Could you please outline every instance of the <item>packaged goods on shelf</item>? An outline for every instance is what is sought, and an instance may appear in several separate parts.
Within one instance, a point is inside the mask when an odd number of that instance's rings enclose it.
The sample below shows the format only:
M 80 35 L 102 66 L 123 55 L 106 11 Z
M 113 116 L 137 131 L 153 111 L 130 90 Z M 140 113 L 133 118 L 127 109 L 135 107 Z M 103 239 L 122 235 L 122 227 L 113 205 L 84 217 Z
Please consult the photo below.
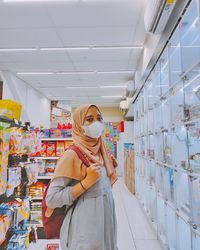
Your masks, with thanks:
M 47 142 L 46 147 L 46 156 L 49 157 L 55 157 L 56 155 L 56 142 Z
M 34 184 L 30 186 L 29 191 L 29 195 L 33 198 L 37 197 L 40 198 L 42 197 L 45 189 L 47 185 L 42 182 L 38 182 L 40 181 L 37 182 Z
M 45 171 L 46 175 L 52 175 L 54 173 L 56 166 L 56 162 L 53 160 L 47 160 L 46 162 Z
M 5 193 L 6 192 L 7 184 L 7 167 L 8 163 L 9 149 L 10 133 L 10 129 L 8 129 L 4 130 L 0 129 L 0 170 L 1 174 L 0 183 L 0 195 Z
M 57 141 L 56 144 L 56 156 L 59 157 L 63 155 L 65 151 L 65 142 L 63 141 Z

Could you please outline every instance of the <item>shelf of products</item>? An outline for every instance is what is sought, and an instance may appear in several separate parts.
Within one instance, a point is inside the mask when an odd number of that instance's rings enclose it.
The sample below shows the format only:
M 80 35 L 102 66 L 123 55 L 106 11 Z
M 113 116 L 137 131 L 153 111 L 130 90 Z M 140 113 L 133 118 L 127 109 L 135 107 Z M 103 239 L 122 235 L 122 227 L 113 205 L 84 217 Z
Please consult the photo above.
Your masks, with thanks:
M 200 249 L 200 140 L 200 58 L 200 30 L 198 24 L 199 21 L 197 1 L 193 0 L 190 4 L 181 21 L 149 77 L 134 104 L 134 137 L 136 180 L 136 192 L 139 200 L 153 226 L 166 249 L 187 250 L 192 249 Z

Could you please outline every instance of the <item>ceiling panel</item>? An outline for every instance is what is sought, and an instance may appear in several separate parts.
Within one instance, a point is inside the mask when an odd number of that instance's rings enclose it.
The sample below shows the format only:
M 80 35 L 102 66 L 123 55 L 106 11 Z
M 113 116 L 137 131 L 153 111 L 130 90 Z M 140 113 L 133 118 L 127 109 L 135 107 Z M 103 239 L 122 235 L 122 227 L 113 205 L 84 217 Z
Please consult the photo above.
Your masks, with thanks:
M 62 51 L 53 51 L 49 52 L 45 51 L 37 51 L 19 52 L 21 51 L 16 52 L 12 51 L 13 52 L 0 52 L 0 60 L 12 61 L 21 62 L 25 62 L 30 64 L 33 62 L 46 62 L 65 62 L 69 61 L 69 58 L 66 52 Z
M 34 47 L 32 48 L 43 47 L 47 47 L 62 46 L 62 45 L 54 29 L 53 28 L 37 29 L 31 29 L 25 28 L 27 29 L 1 29 L 0 32 L 0 47 L 3 48 L 27 48 Z
M 0 0 L 0 48 L 28 48 L 51 47 L 76 46 L 122 46 L 139 45 L 143 44 L 146 36 L 142 17 L 145 4 L 145 0 L 90 0 L 84 1 L 74 0 L 68 2 L 38 3 L 3 4 Z M 135 71 L 142 52 L 138 49 L 98 49 L 75 50 L 59 51 L 13 52 L 0 52 L 0 70 L 9 70 L 13 72 L 46 72 L 69 71 L 117 71 L 128 70 Z M 102 74 L 97 73 L 93 74 L 61 75 L 56 74 L 48 75 L 18 75 L 18 77 L 35 87 L 49 97 L 56 94 L 60 99 L 72 99 L 74 103 L 86 103 L 91 102 L 106 106 L 115 106 L 119 104 L 120 98 L 116 99 L 104 99 L 98 96 L 105 95 L 124 95 L 124 89 L 100 89 L 97 91 L 93 89 L 71 90 L 67 90 L 62 87 L 59 89 L 40 89 L 41 86 L 53 87 L 66 86 L 89 86 L 125 84 L 134 78 L 134 73 L 116 73 Z
M 139 0 L 112 0 L 114 1 L 108 0 L 105 1 L 101 0 L 97 1 L 91 2 L 93 1 L 74 3 L 63 3 L 59 5 L 55 4 L 50 4 L 46 5 L 49 13 L 53 21 L 56 26 L 76 27 L 109 26 L 107 25 L 114 26 L 125 26 L 136 22 L 138 12 L 142 9 L 143 1 Z
M 125 27 L 94 27 L 90 28 L 86 27 L 87 28 L 57 28 L 60 37 L 64 46 L 87 46 L 92 45 L 101 46 L 105 46 L 112 45 L 110 46 L 119 45 L 130 45 L 132 40 L 133 30 L 133 26 L 127 26 Z
M 74 71 L 74 69 L 71 63 L 63 62 L 54 62 L 52 63 L 47 61 L 45 62 L 33 62 L 29 64 L 25 62 L 23 63 L 16 63 L 15 67 L 14 67 L 11 69 L 15 72 L 49 72 L 66 71 Z M 39 77 L 40 79 L 40 76 Z
M 0 29 L 2 28 L 6 29 L 13 28 L 17 29 L 22 28 L 33 28 L 50 27 L 52 26 L 52 22 L 48 15 L 47 16 L 46 10 L 42 5 L 30 4 L 26 5 L 22 4 L 6 4 L 0 3 Z

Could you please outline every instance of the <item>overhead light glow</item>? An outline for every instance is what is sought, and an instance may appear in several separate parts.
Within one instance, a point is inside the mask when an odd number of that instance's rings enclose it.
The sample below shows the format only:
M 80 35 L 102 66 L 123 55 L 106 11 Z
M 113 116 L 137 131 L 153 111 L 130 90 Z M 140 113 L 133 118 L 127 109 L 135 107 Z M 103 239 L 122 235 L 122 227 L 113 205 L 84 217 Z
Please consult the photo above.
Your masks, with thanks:
M 23 51 L 21 52 L 26 51 L 36 51 L 39 49 L 33 48 L 0 48 L 0 52 L 18 52 Z
M 129 73 L 133 74 L 135 72 L 133 71 L 68 71 L 64 72 L 17 72 L 17 75 L 74 75 L 81 74 L 79 75 L 84 74 L 128 74 L 126 73 L 131 74 Z
M 100 96 L 103 98 L 121 98 L 123 96 Z
M 107 86 L 101 86 L 99 87 L 105 89 L 110 88 L 125 88 L 128 86 L 124 85 L 111 85 Z
M 4 3 L 16 3 L 21 2 L 25 3 L 38 2 L 72 2 L 73 1 L 74 3 L 74 0 L 3 0 Z

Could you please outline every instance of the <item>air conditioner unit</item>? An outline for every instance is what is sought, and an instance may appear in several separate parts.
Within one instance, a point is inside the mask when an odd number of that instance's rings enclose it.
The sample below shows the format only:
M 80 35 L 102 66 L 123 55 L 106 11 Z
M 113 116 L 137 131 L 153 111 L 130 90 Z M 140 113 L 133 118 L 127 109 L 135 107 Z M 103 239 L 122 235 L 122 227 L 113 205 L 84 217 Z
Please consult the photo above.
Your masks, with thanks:
M 146 31 L 150 33 L 157 34 L 161 34 L 166 26 L 167 23 L 177 1 L 178 0 L 148 0 L 144 15 L 144 22 Z

